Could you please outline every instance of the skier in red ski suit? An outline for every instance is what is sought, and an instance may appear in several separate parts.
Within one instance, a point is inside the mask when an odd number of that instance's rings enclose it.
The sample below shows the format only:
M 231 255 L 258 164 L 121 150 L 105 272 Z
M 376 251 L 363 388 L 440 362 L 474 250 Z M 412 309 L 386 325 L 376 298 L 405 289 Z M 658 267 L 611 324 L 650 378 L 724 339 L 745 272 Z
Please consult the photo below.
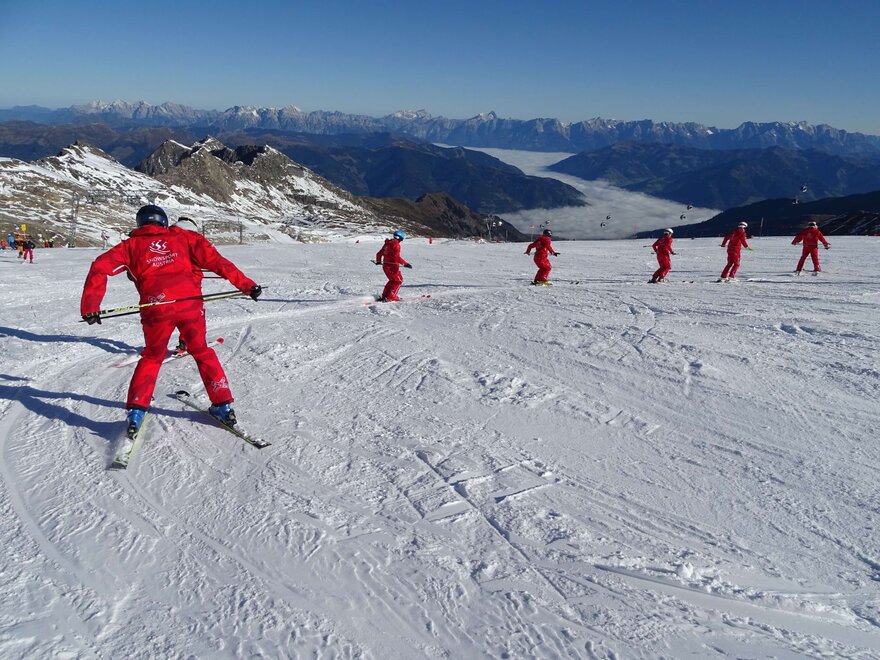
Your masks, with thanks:
M 821 242 L 826 250 L 830 249 L 830 245 L 827 241 L 822 233 L 818 228 L 816 222 L 811 221 L 806 228 L 800 231 L 795 237 L 792 242 L 793 245 L 803 242 L 802 254 L 794 271 L 799 275 L 808 256 L 810 256 L 814 269 L 814 274 L 821 272 L 818 255 L 818 245 Z
M 29 259 L 30 263 L 33 263 L 33 259 L 34 255 L 33 251 L 36 246 L 34 242 L 29 238 L 31 237 L 26 237 L 22 244 L 23 249 L 22 254 L 22 264 Z
M 670 255 L 675 255 L 673 248 L 672 229 L 669 228 L 664 230 L 664 235 L 652 244 L 652 248 L 656 255 L 659 267 L 654 273 L 649 283 L 657 283 L 665 281 L 665 278 L 671 269 L 671 260 Z
M 377 265 L 381 265 L 388 279 L 379 301 L 384 302 L 399 301 L 398 293 L 403 281 L 403 277 L 400 271 L 400 266 L 412 268 L 411 264 L 405 261 L 400 254 L 401 248 L 400 244 L 405 237 L 405 232 L 398 230 L 393 232 L 391 239 L 386 239 L 383 246 L 376 254 L 375 261 Z
M 200 282 L 194 274 L 194 269 L 203 268 L 224 277 L 240 290 L 257 300 L 263 289 L 221 255 L 209 242 L 197 233 L 167 226 L 167 215 L 159 206 L 149 205 L 138 210 L 137 227 L 128 238 L 95 259 L 87 276 L 81 300 L 81 315 L 90 324 L 101 323 L 100 306 L 107 288 L 107 277 L 126 272 L 131 276 L 139 293 L 141 304 L 169 301 L 201 295 Z M 206 343 L 205 313 L 202 300 L 197 299 L 142 308 L 140 312 L 145 346 L 130 383 L 126 402 L 130 425 L 134 416 L 138 427 L 144 413 L 132 415 L 133 411 L 145 411 L 150 405 L 159 370 L 167 351 L 168 340 L 174 329 L 178 329 L 196 363 L 213 408 L 225 406 L 224 417 L 231 411 L 228 405 L 234 401 L 226 376 L 214 351 Z
M 746 222 L 740 222 L 737 228 L 724 237 L 721 246 L 727 248 L 727 263 L 722 272 L 719 281 L 735 280 L 740 265 L 742 248 L 751 249 L 748 244 L 745 230 L 748 226 Z
M 552 267 L 548 255 L 559 256 L 558 252 L 554 251 L 552 244 L 552 233 L 550 229 L 545 229 L 542 234 L 533 242 L 528 245 L 525 254 L 530 255 L 532 249 L 535 249 L 534 262 L 538 268 L 538 270 L 533 281 L 533 285 L 550 285 L 548 280 Z

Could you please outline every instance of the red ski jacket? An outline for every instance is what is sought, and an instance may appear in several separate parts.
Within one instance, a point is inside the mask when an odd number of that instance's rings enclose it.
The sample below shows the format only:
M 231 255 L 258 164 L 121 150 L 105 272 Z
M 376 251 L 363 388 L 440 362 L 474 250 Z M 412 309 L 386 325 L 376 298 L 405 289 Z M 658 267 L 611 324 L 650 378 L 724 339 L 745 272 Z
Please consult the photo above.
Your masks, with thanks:
M 793 246 L 803 241 L 804 247 L 817 247 L 820 242 L 827 248 L 830 247 L 829 244 L 820 230 L 816 227 L 809 227 L 802 230 L 797 234 L 792 242 Z
M 671 235 L 665 234 L 664 236 L 656 240 L 652 245 L 652 249 L 658 254 L 667 254 L 665 255 L 673 254 L 673 239 Z
M 730 249 L 741 249 L 742 247 L 749 248 L 746 238 L 746 233 L 744 229 L 740 228 L 736 228 L 723 238 L 722 247 L 726 246 Z
M 409 265 L 400 255 L 401 250 L 400 241 L 393 239 L 386 239 L 382 248 L 377 252 L 375 260 L 385 265 Z
M 215 273 L 225 278 L 241 291 L 248 292 L 257 284 L 248 278 L 231 262 L 220 255 L 211 243 L 197 233 L 176 228 L 167 228 L 156 225 L 146 225 L 132 231 L 130 237 L 98 257 L 92 264 L 85 282 L 81 302 L 81 315 L 98 312 L 106 291 L 107 277 L 128 272 L 140 295 L 140 304 L 174 300 L 201 295 L 201 278 L 196 276 L 194 271 L 201 268 Z M 144 318 L 163 318 L 177 315 L 181 312 L 201 309 L 202 301 L 197 300 L 179 305 L 161 305 L 143 309 L 141 313 Z
M 533 242 L 526 247 L 526 254 L 530 254 L 532 249 L 536 249 L 535 259 L 546 258 L 548 253 L 555 255 L 556 253 L 552 246 L 552 237 L 541 235 Z

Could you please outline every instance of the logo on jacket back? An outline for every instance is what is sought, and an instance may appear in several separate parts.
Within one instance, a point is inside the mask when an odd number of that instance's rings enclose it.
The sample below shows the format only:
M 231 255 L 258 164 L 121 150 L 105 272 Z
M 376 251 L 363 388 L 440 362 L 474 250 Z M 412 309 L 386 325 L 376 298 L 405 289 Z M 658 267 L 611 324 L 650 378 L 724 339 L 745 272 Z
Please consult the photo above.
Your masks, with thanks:
M 162 255 L 167 255 L 169 252 L 166 242 L 162 240 L 155 240 L 149 244 L 148 249 L 152 252 Z
M 178 252 L 171 252 L 165 240 L 158 239 L 151 242 L 148 246 L 148 250 L 152 255 L 148 254 L 146 261 L 152 267 L 162 267 L 174 262 L 177 256 Z

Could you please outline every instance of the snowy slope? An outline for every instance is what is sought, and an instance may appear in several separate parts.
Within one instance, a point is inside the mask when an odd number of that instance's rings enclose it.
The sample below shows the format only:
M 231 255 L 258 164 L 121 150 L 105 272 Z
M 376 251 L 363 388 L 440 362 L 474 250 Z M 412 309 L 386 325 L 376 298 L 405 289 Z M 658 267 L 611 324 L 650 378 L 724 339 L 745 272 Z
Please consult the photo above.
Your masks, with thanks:
M 678 241 L 669 286 L 644 284 L 656 264 L 644 241 L 559 242 L 552 289 L 527 286 L 535 269 L 520 245 L 406 241 L 402 253 L 412 264 L 402 294 L 433 297 L 390 305 L 364 303 L 385 281 L 371 262 L 377 242 L 222 247 L 246 273 L 268 287 L 264 299 L 209 303 L 209 335 L 227 340 L 217 350 L 233 385 L 241 424 L 274 444 L 259 452 L 166 397 L 179 387 L 202 394 L 194 364 L 188 358 L 164 366 L 142 446 L 125 473 L 106 470 L 124 425 L 122 403 L 132 368 L 112 368 L 142 345 L 136 316 L 89 327 L 77 322 L 80 287 L 97 249 L 38 250 L 34 266 L 0 251 L 0 533 L 5 559 L 0 576 L 0 658 L 330 657 L 361 658 L 767 658 L 880 656 L 880 491 L 878 313 L 880 290 L 876 238 L 838 238 L 822 256 L 827 273 L 818 278 L 790 276 L 799 250 L 782 239 L 756 240 L 736 284 L 714 284 L 726 253 L 713 240 Z M 104 306 L 130 304 L 136 299 L 129 281 L 113 278 Z M 205 280 L 205 292 L 227 290 L 222 280 Z

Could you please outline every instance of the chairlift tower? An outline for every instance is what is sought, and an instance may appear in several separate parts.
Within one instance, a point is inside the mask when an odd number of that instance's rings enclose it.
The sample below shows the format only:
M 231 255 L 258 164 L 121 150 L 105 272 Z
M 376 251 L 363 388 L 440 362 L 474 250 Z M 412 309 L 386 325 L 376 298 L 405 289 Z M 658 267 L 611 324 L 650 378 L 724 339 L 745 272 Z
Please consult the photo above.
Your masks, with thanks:
M 71 218 L 71 222 L 67 247 L 72 248 L 75 246 L 75 242 L 77 230 L 78 216 L 79 209 L 82 198 L 82 195 L 78 192 L 74 192 L 72 200 L 73 208 Z

